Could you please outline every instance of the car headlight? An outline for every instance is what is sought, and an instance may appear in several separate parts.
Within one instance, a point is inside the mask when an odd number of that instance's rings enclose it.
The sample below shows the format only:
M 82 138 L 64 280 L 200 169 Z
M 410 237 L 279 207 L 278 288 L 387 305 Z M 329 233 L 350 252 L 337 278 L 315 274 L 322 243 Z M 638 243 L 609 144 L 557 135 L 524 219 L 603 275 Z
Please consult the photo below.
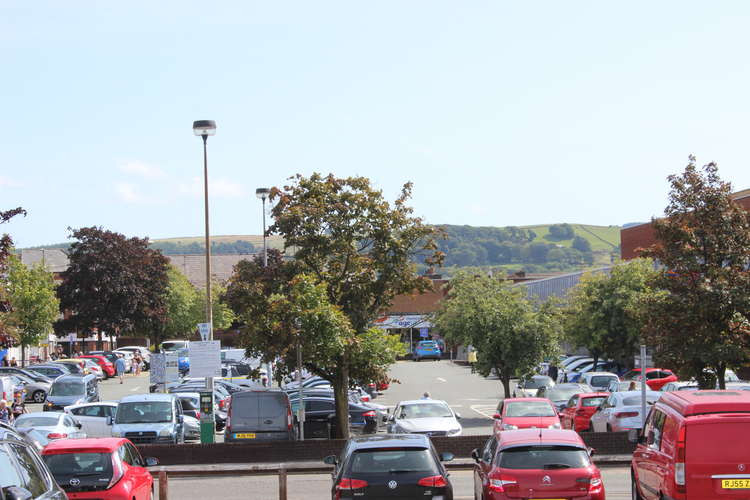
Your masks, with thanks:
M 518 429 L 518 427 L 517 425 L 509 424 L 503 424 L 503 430 L 514 430 Z
M 111 435 L 113 436 L 111 437 L 122 437 L 122 432 L 112 431 Z
M 448 430 L 447 434 L 450 435 L 455 435 L 459 434 L 462 430 L 461 428 L 458 428 L 454 429 Z
M 560 423 L 555 423 L 548 426 L 549 429 L 561 429 L 561 427 Z
M 172 430 L 169 428 L 164 428 L 166 429 L 162 429 L 159 434 L 162 437 L 167 437 L 171 435 L 172 434 Z

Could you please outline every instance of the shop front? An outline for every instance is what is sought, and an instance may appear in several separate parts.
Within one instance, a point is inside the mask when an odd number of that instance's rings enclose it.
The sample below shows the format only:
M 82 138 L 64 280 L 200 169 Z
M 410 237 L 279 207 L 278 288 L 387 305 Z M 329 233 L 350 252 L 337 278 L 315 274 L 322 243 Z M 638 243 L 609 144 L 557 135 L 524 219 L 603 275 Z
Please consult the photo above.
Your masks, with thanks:
M 401 341 L 405 344 L 410 355 L 419 341 L 424 340 L 434 340 L 438 342 L 442 345 L 443 341 L 439 334 L 435 331 L 428 315 L 413 314 L 411 315 L 387 315 L 379 318 L 373 322 L 373 326 L 386 330 L 391 334 L 395 334 L 400 335 Z

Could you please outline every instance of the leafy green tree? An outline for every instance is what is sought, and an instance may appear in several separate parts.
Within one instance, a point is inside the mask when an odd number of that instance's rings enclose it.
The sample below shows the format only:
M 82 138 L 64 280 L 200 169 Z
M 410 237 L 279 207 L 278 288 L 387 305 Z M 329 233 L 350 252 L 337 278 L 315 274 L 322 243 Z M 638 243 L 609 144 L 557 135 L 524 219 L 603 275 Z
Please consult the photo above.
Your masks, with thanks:
M 165 320 L 156 328 L 152 329 L 152 344 L 157 345 L 167 338 L 183 338 L 189 336 L 195 331 L 197 323 L 202 321 L 196 321 L 195 305 L 198 300 L 198 291 L 178 269 L 170 265 L 167 271 L 168 279 L 165 301 L 166 309 Z
M 545 358 L 556 354 L 560 330 L 559 309 L 550 303 L 534 304 L 527 300 L 523 289 L 511 287 L 501 279 L 460 273 L 451 281 L 448 294 L 435 316 L 435 325 L 444 335 L 447 342 L 474 346 L 477 350 L 477 367 L 480 373 L 486 376 L 493 372 L 500 378 L 506 396 L 510 394 L 510 382 L 512 378 L 530 375 Z
M 584 238 L 580 236 L 574 236 L 572 244 L 572 248 L 584 253 L 592 253 L 592 248 L 590 242 Z
M 614 266 L 610 273 L 586 274 L 570 293 L 564 317 L 565 336 L 573 345 L 587 349 L 595 361 L 607 355 L 621 366 L 631 367 L 633 356 L 637 354 L 641 339 L 643 325 L 638 313 L 639 302 L 644 294 L 651 294 L 649 283 L 656 275 L 652 261 L 644 259 L 638 259 Z
M 665 291 L 646 296 L 642 303 L 648 344 L 654 347 L 656 361 L 675 368 L 685 377 L 693 376 L 705 387 L 713 387 L 712 378 L 706 376 L 706 368 L 712 368 L 722 389 L 726 368 L 746 363 L 750 357 L 750 274 L 747 270 L 750 263 L 750 214 L 732 200 L 730 183 L 721 180 L 715 162 L 698 169 L 692 156 L 683 174 L 668 177 L 671 187 L 664 218 L 652 221 L 657 243 L 643 253 L 659 262 L 663 268 L 652 281 L 652 287 Z
M 8 234 L 3 234 L 0 238 L 0 335 L 7 337 L 15 337 L 17 330 L 11 319 L 9 312 L 10 310 L 9 300 L 7 296 L 8 261 L 13 247 L 13 242 L 11 238 Z M 14 209 L 6 211 L 0 211 L 0 225 L 8 222 L 14 217 L 18 215 L 26 215 L 26 211 L 19 207 Z
M 16 256 L 11 256 L 9 260 L 8 293 L 12 322 L 17 329 L 19 343 L 21 347 L 21 364 L 25 367 L 26 351 L 27 347 L 36 345 L 52 331 L 52 326 L 59 313 L 59 301 L 55 293 L 56 286 L 52 273 L 48 272 L 40 264 L 28 269 Z
M 575 233 L 572 227 L 566 223 L 561 224 L 557 224 L 549 226 L 549 239 L 557 241 L 562 240 L 566 240 L 574 238 Z
M 236 317 L 231 308 L 223 299 L 226 289 L 223 285 L 217 282 L 213 282 L 211 288 L 211 300 L 213 328 L 216 330 L 223 330 L 229 328 L 232 324 Z M 195 331 L 197 323 L 205 322 L 206 314 L 206 295 L 205 288 L 197 291 L 196 299 L 192 305 L 191 312 L 193 319 L 193 324 L 191 331 Z
M 169 260 L 158 251 L 149 248 L 148 238 L 127 238 L 123 235 L 96 227 L 75 229 L 71 236 L 77 240 L 71 245 L 69 256 L 69 267 L 63 274 L 64 281 L 57 289 L 61 310 L 70 312 L 69 316 L 55 323 L 55 331 L 59 334 L 65 334 L 71 331 L 89 332 L 96 328 L 100 349 L 103 331 L 112 336 L 139 328 L 159 328 L 165 318 Z

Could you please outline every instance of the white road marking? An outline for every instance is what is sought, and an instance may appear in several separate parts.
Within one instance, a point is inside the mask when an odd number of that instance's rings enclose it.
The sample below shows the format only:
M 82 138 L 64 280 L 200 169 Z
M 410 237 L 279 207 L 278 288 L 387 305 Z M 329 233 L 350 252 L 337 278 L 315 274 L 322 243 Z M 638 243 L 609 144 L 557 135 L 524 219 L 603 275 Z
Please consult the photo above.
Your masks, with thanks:
M 129 390 L 132 392 L 134 392 L 140 390 L 140 387 L 136 387 Z
M 447 382 L 447 380 L 441 377 L 437 377 L 437 380 L 441 382 Z
M 470 405 L 470 409 L 482 416 L 488 419 L 493 420 L 492 415 L 497 407 L 488 405 Z

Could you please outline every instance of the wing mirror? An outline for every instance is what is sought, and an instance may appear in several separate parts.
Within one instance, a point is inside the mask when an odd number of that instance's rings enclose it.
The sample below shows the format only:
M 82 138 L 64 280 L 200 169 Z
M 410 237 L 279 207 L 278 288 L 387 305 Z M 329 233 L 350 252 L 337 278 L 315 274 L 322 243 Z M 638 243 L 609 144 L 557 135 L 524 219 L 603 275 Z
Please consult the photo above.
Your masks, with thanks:
M 454 458 L 454 454 L 450 452 L 444 452 L 440 454 L 440 458 L 441 462 L 445 462 L 452 461 Z
M 33 495 L 31 492 L 24 488 L 16 486 L 8 486 L 1 489 L 2 493 L 5 500 L 26 500 L 33 499 Z
M 589 447 L 588 446 L 587 451 L 589 455 L 589 456 L 593 456 L 596 452 L 596 449 L 592 448 L 593 447 Z
M 498 413 L 494 413 L 492 417 L 494 419 L 499 420 L 501 419 L 501 415 Z
M 152 467 L 158 465 L 159 462 L 157 458 L 153 457 L 146 457 L 145 459 L 145 463 L 147 467 Z
M 76 422 L 75 425 L 76 428 L 78 429 L 82 429 L 82 424 L 80 422 Z
M 460 420 L 462 418 L 460 414 L 456 412 L 455 414 L 455 418 L 458 420 Z
M 338 462 L 338 458 L 334 455 L 328 455 L 330 456 L 326 456 L 323 460 L 324 463 L 330 465 L 336 465 Z
M 111 416 L 107 416 L 106 419 L 106 425 L 108 426 L 112 426 L 113 424 L 113 417 Z
M 473 449 L 471 452 L 471 456 L 477 464 L 480 460 L 479 458 L 479 454 L 477 449 Z

